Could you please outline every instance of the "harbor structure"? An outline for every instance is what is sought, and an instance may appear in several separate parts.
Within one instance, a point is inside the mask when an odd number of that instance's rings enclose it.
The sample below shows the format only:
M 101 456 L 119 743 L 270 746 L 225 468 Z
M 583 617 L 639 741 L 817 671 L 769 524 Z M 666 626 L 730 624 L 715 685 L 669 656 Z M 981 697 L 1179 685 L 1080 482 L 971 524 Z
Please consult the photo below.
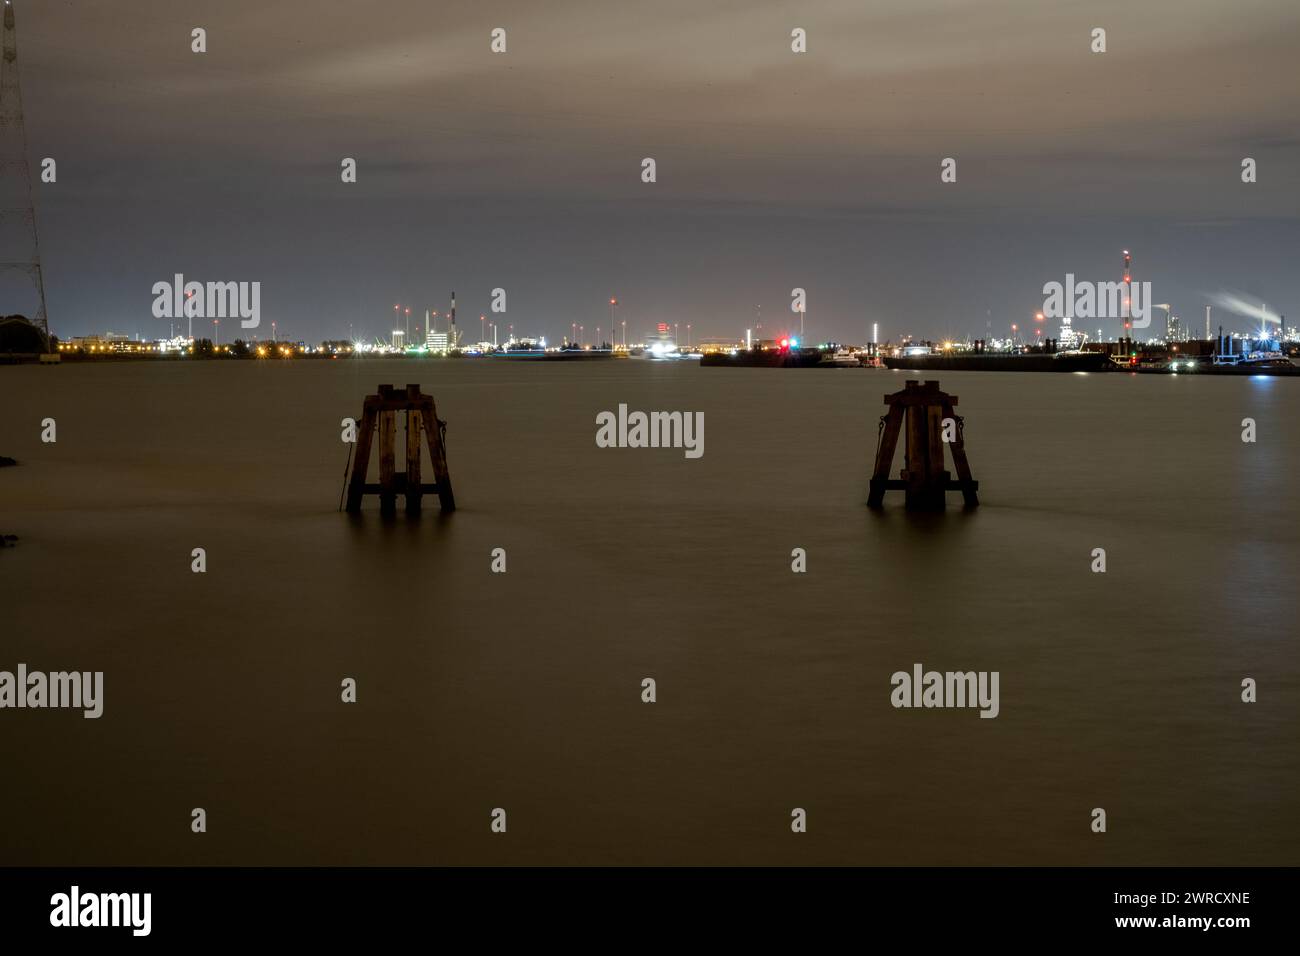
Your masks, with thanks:
M 880 420 L 878 444 L 868 501 L 869 508 L 881 508 L 887 490 L 904 490 L 906 508 L 912 510 L 943 510 L 946 504 L 946 490 L 961 490 L 966 508 L 978 507 L 978 482 L 973 478 L 964 447 L 964 419 L 954 413 L 958 398 L 941 391 L 937 381 L 906 380 L 904 389 L 883 397 L 889 410 Z M 888 478 L 898 441 L 905 425 L 904 466 L 897 479 Z M 949 448 L 958 477 L 954 479 L 944 467 L 944 445 Z
M 445 455 L 445 422 L 438 418 L 433 397 L 421 393 L 419 384 L 408 384 L 403 392 L 388 384 L 380 384 L 376 394 L 365 397 L 361 422 L 357 427 L 357 446 L 355 462 L 350 461 L 350 477 L 346 482 L 348 512 L 355 514 L 361 511 L 363 497 L 368 494 L 378 494 L 383 514 L 394 514 L 398 495 L 404 496 L 408 514 L 419 513 L 424 493 L 438 494 L 442 513 L 455 511 L 455 503 Z M 396 472 L 395 464 L 396 414 L 404 412 L 406 440 L 405 472 Z M 432 484 L 421 481 L 421 439 L 422 434 L 428 447 L 435 480 Z M 371 484 L 366 481 L 372 445 L 376 440 L 379 448 L 379 482 Z

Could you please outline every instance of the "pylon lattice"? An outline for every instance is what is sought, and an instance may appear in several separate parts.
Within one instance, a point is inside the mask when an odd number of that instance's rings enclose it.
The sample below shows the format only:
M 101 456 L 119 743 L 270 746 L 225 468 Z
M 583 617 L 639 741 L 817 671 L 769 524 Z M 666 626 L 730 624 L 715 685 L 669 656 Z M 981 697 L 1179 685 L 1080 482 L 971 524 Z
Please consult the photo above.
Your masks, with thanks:
M 6 273 L 25 274 L 33 284 L 37 299 L 35 314 L 30 321 L 40 332 L 48 349 L 50 343 L 39 247 L 18 69 L 14 11 L 11 0 L 5 0 L 3 34 L 3 59 L 0 65 L 0 177 L 5 187 L 0 201 L 0 270 Z M 8 310 L 0 302 L 0 317 Z

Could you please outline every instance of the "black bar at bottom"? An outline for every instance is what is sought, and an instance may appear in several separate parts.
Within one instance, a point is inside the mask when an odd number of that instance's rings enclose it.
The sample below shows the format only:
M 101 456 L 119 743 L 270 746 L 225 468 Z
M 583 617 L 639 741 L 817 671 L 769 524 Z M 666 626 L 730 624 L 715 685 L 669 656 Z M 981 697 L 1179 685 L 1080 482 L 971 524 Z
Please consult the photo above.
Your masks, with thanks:
M 935 940 L 966 942 L 974 953 L 999 942 L 1105 939 L 1166 948 L 1197 940 L 1213 941 L 1217 950 L 1289 936 L 1294 930 L 1295 868 L 988 868 L 692 869 L 182 868 L 0 869 L 0 920 L 6 944 L 19 939 L 94 945 L 134 941 L 143 918 L 124 926 L 54 926 L 68 921 L 72 890 L 97 913 L 104 894 L 149 894 L 148 937 L 165 943 L 338 942 L 401 940 L 419 934 L 431 943 L 496 943 L 509 936 L 536 945 L 552 942 L 635 940 L 676 951 L 683 941 L 721 934 L 732 951 L 748 940 L 767 948 L 778 940 L 804 945 L 822 939 L 914 940 L 917 952 L 932 951 Z M 108 908 L 125 906 L 125 897 L 113 897 Z

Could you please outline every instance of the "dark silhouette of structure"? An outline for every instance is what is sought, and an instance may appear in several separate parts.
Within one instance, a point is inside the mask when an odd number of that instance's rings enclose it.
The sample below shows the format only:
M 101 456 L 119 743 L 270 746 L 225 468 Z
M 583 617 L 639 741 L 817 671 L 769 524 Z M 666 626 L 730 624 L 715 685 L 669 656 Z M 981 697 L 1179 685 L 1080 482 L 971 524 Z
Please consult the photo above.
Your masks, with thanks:
M 362 419 L 358 427 L 358 446 L 348 489 L 346 511 L 359 514 L 364 494 L 379 494 L 382 513 L 395 513 L 397 495 L 405 495 L 407 513 L 419 513 L 423 493 L 438 493 L 442 513 L 455 511 L 455 504 L 445 456 L 445 422 L 438 419 L 433 397 L 421 394 L 419 384 L 408 384 L 402 393 L 391 385 L 380 384 L 377 394 L 365 397 Z M 399 410 L 406 414 L 406 472 L 395 472 L 395 452 L 396 414 Z M 427 442 L 434 472 L 435 484 L 421 484 L 420 436 L 422 432 Z M 366 483 L 372 441 L 376 427 L 378 431 L 379 457 L 379 483 Z
M 942 510 L 946 506 L 946 490 L 961 490 L 966 508 L 978 507 L 978 482 L 973 479 L 964 448 L 964 420 L 953 412 L 958 399 L 939 390 L 937 381 L 920 382 L 908 379 L 903 390 L 883 397 L 890 410 L 881 418 L 877 452 L 868 501 L 870 507 L 881 508 L 886 490 L 905 490 L 905 507 L 916 510 Z M 904 466 L 898 479 L 889 479 L 888 474 L 904 422 L 906 426 Z M 944 444 L 950 445 L 957 480 L 944 469 Z M 950 421 L 950 439 L 944 440 L 945 421 Z
M 3 28 L 3 60 L 0 66 L 0 177 L 4 190 L 0 198 L 0 270 L 7 279 L 14 274 L 27 275 L 35 288 L 35 315 L 30 324 L 41 334 L 42 344 L 37 351 L 46 352 L 51 350 L 37 231 L 18 70 L 14 10 L 10 0 L 5 0 Z M 6 282 L 5 291 L 11 286 Z

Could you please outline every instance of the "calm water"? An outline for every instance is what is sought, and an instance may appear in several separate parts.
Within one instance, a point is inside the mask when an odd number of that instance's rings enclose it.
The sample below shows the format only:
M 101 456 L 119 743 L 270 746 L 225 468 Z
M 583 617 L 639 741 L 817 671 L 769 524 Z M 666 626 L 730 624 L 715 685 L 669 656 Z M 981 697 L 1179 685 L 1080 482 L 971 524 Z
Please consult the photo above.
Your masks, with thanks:
M 1296 570 L 1300 546 L 1296 381 L 1219 378 L 943 373 L 941 386 L 957 395 L 983 506 L 972 514 L 906 515 L 895 492 L 880 515 L 863 507 L 883 393 L 903 387 L 904 372 L 709 369 L 635 361 L 591 365 L 341 361 L 83 365 L 0 369 L 0 452 L 22 463 L 0 471 L 0 531 L 22 539 L 0 555 L 0 668 L 104 670 L 105 715 L 96 722 L 67 711 L 0 711 L 0 862 L 11 864 L 603 863 L 1294 864 L 1300 861 Z M 421 382 L 448 421 L 449 465 L 460 508 L 450 519 L 382 520 L 372 499 L 361 521 L 336 512 L 346 454 L 338 426 L 379 383 Z M 938 670 L 999 670 L 1002 714 L 891 708 L 889 675 L 919 662 Z M 705 412 L 705 454 L 596 448 L 594 416 L 618 406 Z M 790 808 L 808 809 L 808 834 L 790 834 Z M 207 808 L 209 833 L 190 833 L 190 808 Z M 508 810 L 508 835 L 488 832 L 492 808 Z M 790 573 L 791 548 L 808 549 L 808 574 Z M 359 703 L 340 703 L 340 680 L 357 678 Z M 1089 832 L 1091 808 L 1107 809 L 1109 833 Z M 489 553 L 507 549 L 508 574 L 489 574 Z M 1240 703 L 1240 681 L 1258 680 L 1259 703 Z M 192 548 L 207 549 L 208 574 L 190 573 Z M 640 703 L 644 676 L 658 680 L 658 703 Z M 44 417 L 57 419 L 57 445 L 39 442 Z M 1107 549 L 1108 573 L 1089 572 L 1095 547 Z M 1240 441 L 1244 416 L 1258 421 L 1258 443 Z

